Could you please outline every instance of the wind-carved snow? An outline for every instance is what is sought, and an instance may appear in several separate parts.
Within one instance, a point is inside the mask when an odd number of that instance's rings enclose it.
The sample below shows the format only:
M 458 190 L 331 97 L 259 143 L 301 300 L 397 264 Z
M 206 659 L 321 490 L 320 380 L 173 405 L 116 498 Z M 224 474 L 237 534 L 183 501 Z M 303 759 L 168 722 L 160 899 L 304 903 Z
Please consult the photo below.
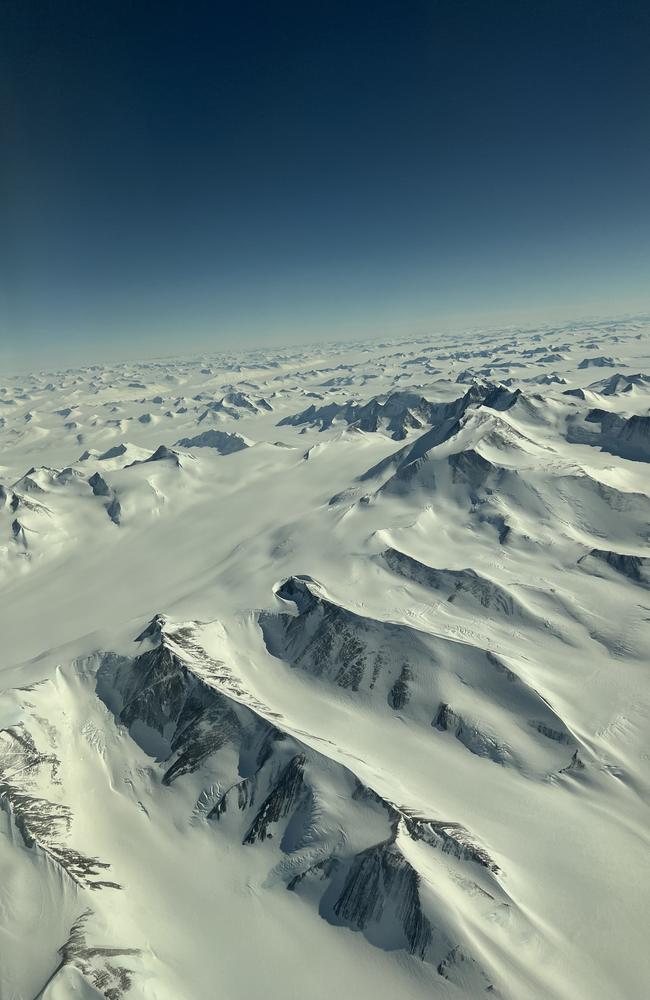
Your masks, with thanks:
M 88 998 L 168 1000 L 210 997 L 372 997 L 626 1000 L 644 995 L 649 974 L 646 942 L 648 794 L 650 491 L 648 487 L 650 379 L 646 318 L 608 321 L 234 353 L 4 376 L 0 390 L 0 604 L 3 644 L 0 714 L 0 995 L 8 1000 Z

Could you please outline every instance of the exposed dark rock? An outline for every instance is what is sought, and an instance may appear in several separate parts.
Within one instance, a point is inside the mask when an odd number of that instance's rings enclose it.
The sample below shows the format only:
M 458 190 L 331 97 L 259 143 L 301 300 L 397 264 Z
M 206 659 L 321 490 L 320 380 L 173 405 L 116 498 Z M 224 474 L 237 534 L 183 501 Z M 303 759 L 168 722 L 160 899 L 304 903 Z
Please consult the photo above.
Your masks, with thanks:
M 572 755 L 570 763 L 560 771 L 561 774 L 573 772 L 578 772 L 584 770 L 585 766 L 584 762 L 580 759 L 578 749 Z
M 596 446 L 609 453 L 634 461 L 650 462 L 650 416 L 637 414 L 627 417 L 601 409 L 592 409 L 585 418 L 584 424 L 577 422 L 575 416 L 567 426 L 567 438 L 569 442 Z M 586 424 L 598 426 L 596 430 Z
M 515 611 L 515 601 L 504 589 L 469 569 L 459 570 L 435 569 L 397 550 L 389 548 L 380 557 L 390 570 L 405 578 L 444 595 L 448 601 L 453 602 L 459 595 L 467 594 L 484 608 L 494 607 L 498 612 L 511 617 Z
M 243 844 L 253 844 L 258 840 L 264 841 L 268 835 L 268 827 L 286 817 L 293 808 L 304 790 L 303 779 L 303 770 L 305 762 L 305 754 L 298 754 L 292 758 L 283 771 L 274 787 L 264 801 L 243 840 Z
M 388 701 L 391 707 L 396 710 L 400 710 L 405 706 L 409 699 L 408 683 L 413 677 L 412 672 L 408 664 L 403 664 L 400 674 L 390 690 L 388 697 Z
M 106 451 L 98 456 L 98 460 L 102 461 L 105 460 L 110 460 L 119 457 L 127 453 L 128 448 L 123 442 L 110 448 Z
M 248 441 L 239 434 L 211 429 L 195 436 L 183 438 L 176 442 L 176 447 L 191 448 L 211 448 L 223 455 L 234 453 L 249 447 Z
M 25 529 L 18 519 L 14 519 L 11 526 L 13 539 L 18 544 L 24 549 L 26 550 L 28 547 Z
M 32 793 L 29 786 L 42 769 L 48 770 L 51 781 L 58 781 L 58 761 L 53 754 L 44 754 L 38 750 L 30 733 L 22 725 L 0 731 L 0 805 L 12 818 L 26 846 L 30 848 L 36 844 L 75 882 L 93 889 L 121 888 L 114 883 L 95 878 L 111 865 L 96 858 L 87 856 L 68 845 L 65 840 L 71 828 L 72 812 L 65 804 L 48 800 Z
M 107 484 L 101 475 L 97 472 L 90 477 L 88 481 L 95 496 L 110 496 L 110 490 Z
M 528 724 L 538 732 L 549 739 L 562 744 L 567 744 L 571 742 L 571 738 L 568 733 L 548 726 L 548 725 L 542 722 L 534 720 L 530 720 Z
M 180 468 L 180 458 L 177 452 L 164 445 L 160 445 L 147 459 L 134 461 L 125 467 L 130 468 L 138 465 L 163 461 L 168 461 Z
M 476 863 L 494 873 L 499 873 L 499 868 L 486 851 L 475 843 L 464 828 L 459 824 L 451 822 L 436 821 L 403 813 L 403 821 L 410 836 L 415 840 L 421 840 L 445 853 L 460 859 Z
M 626 577 L 633 582 L 642 586 L 650 587 L 650 557 L 628 555 L 600 549 L 594 549 L 578 560 L 579 565 L 593 566 L 592 560 L 596 560 L 607 565 L 616 572 Z
M 473 449 L 469 449 L 449 456 L 447 460 L 452 472 L 452 482 L 466 484 L 470 490 L 475 491 L 484 486 L 489 476 L 494 470 L 494 466 L 486 459 Z
M 183 774 L 194 771 L 210 756 L 239 735 L 240 723 L 227 698 L 200 680 L 174 652 L 161 631 L 161 618 L 156 618 L 139 638 L 155 637 L 157 628 L 161 644 L 137 656 L 134 661 L 117 662 L 108 659 L 98 673 L 98 693 L 137 740 L 140 723 L 158 733 L 167 743 L 165 759 L 177 755 L 163 775 L 162 782 L 167 785 Z M 120 704 L 116 705 L 110 692 L 114 689 L 119 693 Z
M 614 359 L 610 357 L 600 356 L 592 357 L 585 358 L 579 363 L 578 368 L 583 370 L 592 367 L 614 367 L 615 365 Z
M 387 431 L 394 440 L 404 440 L 409 431 L 421 429 L 428 424 L 437 428 L 448 422 L 457 420 L 473 402 L 497 409 L 506 409 L 515 402 L 519 391 L 513 393 L 499 385 L 474 383 L 464 396 L 449 403 L 435 403 L 411 391 L 399 391 L 375 397 L 365 403 L 351 401 L 343 404 L 333 403 L 318 408 L 313 404 L 300 413 L 283 418 L 278 425 L 297 425 L 308 424 L 326 430 L 338 421 L 367 432 Z
M 115 496 L 110 503 L 106 505 L 106 510 L 110 519 L 114 524 L 119 525 L 121 522 L 121 505 Z
M 328 676 L 339 686 L 357 691 L 366 676 L 366 669 L 373 661 L 377 666 L 377 653 L 370 653 L 363 639 L 373 627 L 373 622 L 362 618 L 336 605 L 318 598 L 308 589 L 309 578 L 291 577 L 276 592 L 278 596 L 295 603 L 299 616 L 261 616 L 260 623 L 268 645 L 272 652 L 276 649 L 281 656 L 285 649 L 291 650 L 290 657 L 293 666 L 307 669 L 316 676 Z M 305 619 L 310 621 L 309 629 L 305 628 Z M 373 681 L 377 677 L 373 671 Z
M 132 983 L 132 973 L 124 966 L 115 964 L 114 960 L 118 958 L 122 959 L 140 954 L 137 949 L 88 946 L 86 942 L 85 925 L 92 912 L 88 909 L 76 920 L 71 929 L 67 940 L 59 950 L 61 963 L 48 982 L 53 981 L 60 970 L 66 966 L 75 966 L 92 986 L 107 1000 L 120 1000 L 130 990 Z
M 493 737 L 485 733 L 476 725 L 468 722 L 445 703 L 442 703 L 431 725 L 442 731 L 451 732 L 460 743 L 468 750 L 477 756 L 489 759 L 496 763 L 504 764 L 510 754 L 507 747 L 498 743 Z
M 288 891 L 294 891 L 300 883 L 307 878 L 312 877 L 316 877 L 321 881 L 329 880 L 335 875 L 340 866 L 341 862 L 336 857 L 329 857 L 311 866 L 291 879 L 287 885 Z
M 408 951 L 423 959 L 432 940 L 432 926 L 423 912 L 419 894 L 420 876 L 390 839 L 357 855 L 346 878 L 342 891 L 333 908 L 337 917 L 354 927 L 364 931 L 370 923 L 378 923 L 382 918 L 386 909 L 390 907 L 401 926 Z

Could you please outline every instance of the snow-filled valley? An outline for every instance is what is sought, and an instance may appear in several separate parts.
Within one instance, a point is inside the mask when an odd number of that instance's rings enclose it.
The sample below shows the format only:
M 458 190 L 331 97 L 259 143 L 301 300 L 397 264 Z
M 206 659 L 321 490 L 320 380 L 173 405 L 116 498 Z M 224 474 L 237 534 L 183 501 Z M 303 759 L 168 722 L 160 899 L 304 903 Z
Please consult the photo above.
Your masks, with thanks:
M 650 320 L 625 320 L 261 351 L 4 375 L 0 392 L 0 1000 L 250 1000 L 441 998 L 445 1000 L 637 1000 L 646 995 L 650 973 L 647 940 L 650 873 Z

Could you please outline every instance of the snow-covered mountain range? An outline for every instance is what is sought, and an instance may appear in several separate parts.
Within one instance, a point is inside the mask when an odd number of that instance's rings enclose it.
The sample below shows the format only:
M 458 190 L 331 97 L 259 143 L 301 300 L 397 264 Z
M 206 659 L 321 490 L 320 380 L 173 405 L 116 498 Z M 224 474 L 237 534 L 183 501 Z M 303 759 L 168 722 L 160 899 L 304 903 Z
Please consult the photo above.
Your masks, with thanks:
M 462 1000 L 635 1000 L 647 994 L 650 821 L 650 320 L 627 320 L 246 352 L 4 376 L 0 389 L 0 1000 L 228 1000 L 354 997 Z

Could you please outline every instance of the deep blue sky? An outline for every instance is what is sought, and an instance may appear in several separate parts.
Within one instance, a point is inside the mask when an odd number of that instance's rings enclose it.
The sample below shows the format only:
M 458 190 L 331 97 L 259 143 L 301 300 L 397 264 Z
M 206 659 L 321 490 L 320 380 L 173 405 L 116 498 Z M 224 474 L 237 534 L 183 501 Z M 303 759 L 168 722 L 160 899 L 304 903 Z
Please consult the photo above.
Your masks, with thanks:
M 4 0 L 0 7 L 0 77 L 3 123 L 0 250 L 0 353 L 90 356 L 181 352 L 200 347 L 424 331 L 445 325 L 589 312 L 634 311 L 650 307 L 650 8 L 647 2 L 584 0 L 329 2 L 268 2 Z

